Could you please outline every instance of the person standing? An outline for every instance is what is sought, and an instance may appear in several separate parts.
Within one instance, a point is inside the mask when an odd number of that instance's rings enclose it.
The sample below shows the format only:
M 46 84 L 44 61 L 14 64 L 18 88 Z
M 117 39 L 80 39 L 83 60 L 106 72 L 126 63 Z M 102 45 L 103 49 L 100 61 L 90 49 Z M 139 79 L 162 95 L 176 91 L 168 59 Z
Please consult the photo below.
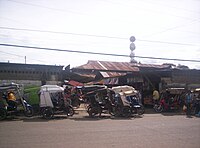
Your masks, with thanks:
M 198 93 L 195 99 L 195 104 L 194 102 L 195 106 L 195 115 L 198 117 L 200 117 L 200 91 L 199 94 Z
M 156 104 L 158 103 L 160 97 L 159 92 L 155 89 L 153 92 L 153 103 Z
M 186 113 L 187 116 L 190 116 L 191 114 L 191 107 L 192 99 L 192 95 L 190 91 L 188 91 L 185 96 L 185 103 L 187 108 Z

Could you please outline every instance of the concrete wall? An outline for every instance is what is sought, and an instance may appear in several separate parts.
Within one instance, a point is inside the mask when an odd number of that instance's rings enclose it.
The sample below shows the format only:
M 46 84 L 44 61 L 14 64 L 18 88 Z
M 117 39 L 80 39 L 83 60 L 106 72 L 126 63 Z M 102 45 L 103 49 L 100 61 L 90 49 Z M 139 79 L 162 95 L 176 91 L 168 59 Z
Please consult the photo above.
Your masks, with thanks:
M 6 83 L 13 82 L 28 85 L 36 85 L 40 86 L 42 83 L 51 84 L 56 84 L 61 82 L 63 78 L 63 66 L 44 65 L 30 64 L 26 64 L 8 63 L 0 63 L 0 83 L 3 83 L 8 82 Z
M 32 80 L 0 80 L 0 84 L 6 83 L 10 83 L 14 82 L 12 83 L 23 84 L 25 86 L 41 86 L 42 85 L 41 81 L 34 80 L 36 81 Z M 47 81 L 46 84 L 49 85 L 59 85 L 63 82 L 59 81 Z

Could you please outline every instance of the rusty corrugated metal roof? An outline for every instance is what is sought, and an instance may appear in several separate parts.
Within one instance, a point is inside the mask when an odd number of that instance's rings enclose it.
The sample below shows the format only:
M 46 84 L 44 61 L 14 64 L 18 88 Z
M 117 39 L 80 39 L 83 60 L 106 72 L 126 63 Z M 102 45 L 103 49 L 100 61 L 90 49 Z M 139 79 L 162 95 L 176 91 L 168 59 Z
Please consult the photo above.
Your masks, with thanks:
M 91 78 L 95 78 L 96 75 L 95 74 L 91 74 L 81 73 L 75 73 L 81 76 Z
M 103 71 L 105 72 L 100 72 L 101 75 L 105 78 L 106 78 L 118 77 L 126 75 L 126 73 L 114 72 L 107 72 Z
M 87 74 L 83 73 L 85 74 L 78 73 L 74 73 L 72 72 L 68 74 L 68 75 L 72 81 L 73 80 L 83 83 L 86 83 L 94 80 L 96 75 L 92 74 L 89 74 L 85 73 Z
M 170 68 L 170 65 L 162 65 L 148 64 L 134 63 L 132 63 L 133 68 L 134 67 L 145 68 L 152 68 L 161 69 Z
M 86 69 L 106 71 L 122 71 L 131 72 L 135 72 L 139 71 L 139 68 L 137 67 L 131 66 L 133 65 L 129 62 L 118 62 L 102 61 L 93 61 L 89 60 L 87 64 L 74 68 L 75 69 Z

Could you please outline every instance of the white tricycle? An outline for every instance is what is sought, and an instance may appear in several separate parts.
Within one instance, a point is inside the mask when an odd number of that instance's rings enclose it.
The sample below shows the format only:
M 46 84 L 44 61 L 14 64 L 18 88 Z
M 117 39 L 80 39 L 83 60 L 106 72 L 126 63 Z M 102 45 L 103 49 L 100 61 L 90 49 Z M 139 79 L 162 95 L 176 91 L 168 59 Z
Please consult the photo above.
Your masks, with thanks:
M 47 119 L 51 119 L 56 114 L 63 114 L 63 113 L 67 115 L 68 116 L 73 116 L 74 114 L 74 110 L 72 106 L 69 103 L 64 97 L 64 88 L 57 85 L 45 85 L 41 86 L 39 94 L 40 96 L 40 113 L 43 117 L 43 118 Z

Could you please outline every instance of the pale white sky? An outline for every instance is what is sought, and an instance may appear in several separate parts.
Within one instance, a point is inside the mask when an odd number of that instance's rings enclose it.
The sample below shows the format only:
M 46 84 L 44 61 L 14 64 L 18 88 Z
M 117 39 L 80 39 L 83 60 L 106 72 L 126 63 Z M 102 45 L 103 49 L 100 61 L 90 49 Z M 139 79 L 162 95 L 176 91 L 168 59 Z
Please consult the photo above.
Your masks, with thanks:
M 137 56 L 179 59 L 196 60 L 200 60 L 200 0 L 121 0 L 0 0 L 0 44 L 10 44 L 41 47 L 48 48 L 53 48 L 65 50 L 73 50 L 104 53 L 130 55 L 129 42 L 130 36 L 136 36 L 135 44 L 136 48 L 135 53 Z M 125 57 L 105 56 L 75 53 L 19 48 L 0 46 L 0 62 L 24 63 L 27 56 L 27 63 L 32 64 L 68 65 L 69 64 L 73 67 L 83 65 L 89 60 L 115 61 L 118 62 L 129 62 L 131 58 Z M 194 62 L 168 61 L 147 59 L 136 58 L 136 60 L 146 64 L 155 64 L 170 63 L 187 65 L 191 68 L 196 68 L 200 69 L 200 63 Z M 9 28 L 35 30 L 41 31 L 26 31 L 9 29 L 5 29 L 5 27 Z M 42 31 L 58 32 L 57 33 L 41 32 Z M 87 35 L 95 35 L 93 36 L 85 36 Z

